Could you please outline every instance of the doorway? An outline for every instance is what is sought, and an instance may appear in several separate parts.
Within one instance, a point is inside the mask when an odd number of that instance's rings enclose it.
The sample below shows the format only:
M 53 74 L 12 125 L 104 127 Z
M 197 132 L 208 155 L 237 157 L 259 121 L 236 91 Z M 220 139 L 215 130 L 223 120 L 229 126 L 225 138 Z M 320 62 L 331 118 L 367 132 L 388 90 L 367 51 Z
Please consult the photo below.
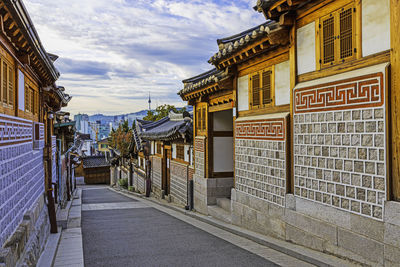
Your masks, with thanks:
M 172 155 L 171 146 L 169 145 L 165 145 L 164 148 L 164 161 L 163 159 L 164 165 L 164 172 L 162 184 L 162 187 L 165 193 L 165 195 L 169 195 L 170 193 L 170 164 L 172 159 Z

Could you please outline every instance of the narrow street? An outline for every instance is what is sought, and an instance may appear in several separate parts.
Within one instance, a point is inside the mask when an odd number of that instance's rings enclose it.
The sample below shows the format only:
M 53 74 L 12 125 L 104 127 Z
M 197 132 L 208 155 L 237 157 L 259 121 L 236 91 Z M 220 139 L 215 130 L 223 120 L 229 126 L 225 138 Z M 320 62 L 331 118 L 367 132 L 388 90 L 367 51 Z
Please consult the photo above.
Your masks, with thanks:
M 234 245 L 226 240 L 230 238 L 236 245 L 238 239 L 243 239 L 226 232 L 223 239 L 163 212 L 140 200 L 135 200 L 121 195 L 112 191 L 105 187 L 88 187 L 83 189 L 82 196 L 82 225 L 84 260 L 85 266 L 218 266 L 279 266 L 275 263 L 287 266 L 307 266 L 307 264 L 283 254 L 261 246 L 249 240 L 242 240 L 241 247 Z M 259 256 L 249 251 L 253 249 L 259 252 Z M 209 226 L 210 231 L 215 227 Z

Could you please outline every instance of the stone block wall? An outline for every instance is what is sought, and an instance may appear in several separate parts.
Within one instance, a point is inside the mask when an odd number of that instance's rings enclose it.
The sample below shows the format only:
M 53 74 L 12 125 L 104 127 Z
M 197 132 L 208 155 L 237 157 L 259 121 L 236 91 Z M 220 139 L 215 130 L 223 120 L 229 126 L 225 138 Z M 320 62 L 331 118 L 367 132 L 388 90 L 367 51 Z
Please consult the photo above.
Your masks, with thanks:
M 205 160 L 206 142 L 206 138 L 201 136 L 199 136 L 195 138 L 195 148 L 194 146 L 195 152 L 195 176 L 205 178 Z
M 161 197 L 162 183 L 162 158 L 161 158 L 157 156 L 152 156 L 152 191 L 157 197 Z
M 183 164 L 175 161 L 171 161 L 170 164 L 170 192 L 173 202 L 184 205 L 187 205 L 188 181 L 188 166 L 187 164 Z
M 248 120 L 244 119 L 236 122 L 235 151 L 235 186 L 236 190 L 256 197 L 280 206 L 285 206 L 285 202 L 287 171 L 287 121 L 286 114 L 278 114 L 274 119 L 272 115 L 267 118 L 264 116 L 256 117 Z
M 39 198 L 44 192 L 44 174 L 43 149 L 33 150 L 33 123 L 30 121 L 2 114 L 0 117 L 0 232 L 0 248 L 10 236 L 11 236 L 23 220 L 24 214 L 36 204 Z
M 387 138 L 386 127 L 384 83 L 384 74 L 380 72 L 372 74 L 309 87 L 296 89 L 294 93 L 295 102 L 294 113 L 294 153 L 295 195 L 304 198 L 343 210 L 380 220 L 383 220 L 383 209 L 386 196 L 386 168 L 387 164 L 385 143 Z

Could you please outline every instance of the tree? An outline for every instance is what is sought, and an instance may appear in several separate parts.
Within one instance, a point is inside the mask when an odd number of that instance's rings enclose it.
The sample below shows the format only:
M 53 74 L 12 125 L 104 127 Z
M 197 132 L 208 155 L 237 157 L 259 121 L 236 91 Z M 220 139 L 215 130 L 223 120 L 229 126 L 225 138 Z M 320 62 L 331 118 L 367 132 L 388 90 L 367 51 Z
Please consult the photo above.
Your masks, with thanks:
M 124 121 L 122 124 L 121 123 L 117 129 L 117 130 L 111 132 L 111 139 L 109 145 L 114 148 L 120 151 L 122 157 L 126 157 L 129 156 L 129 151 L 130 145 L 132 141 L 133 136 L 131 127 L 129 129 L 128 121 Z
M 182 113 L 187 110 L 186 109 L 185 107 L 181 109 L 178 110 L 175 106 L 167 104 L 163 104 L 165 105 L 158 106 L 155 111 L 150 110 L 147 112 L 147 116 L 143 118 L 144 120 L 151 121 L 156 121 L 161 119 L 169 115 L 170 111 L 172 111 L 175 113 Z

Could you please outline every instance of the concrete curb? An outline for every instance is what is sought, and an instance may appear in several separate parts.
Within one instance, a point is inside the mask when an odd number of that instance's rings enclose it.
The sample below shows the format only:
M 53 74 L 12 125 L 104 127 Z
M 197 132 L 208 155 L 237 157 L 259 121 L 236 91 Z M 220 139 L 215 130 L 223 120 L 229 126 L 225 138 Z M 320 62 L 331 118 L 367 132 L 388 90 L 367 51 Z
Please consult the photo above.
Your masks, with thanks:
M 320 252 L 316 251 L 278 239 L 274 238 L 250 231 L 240 227 L 220 221 L 209 216 L 202 215 L 192 211 L 188 211 L 173 205 L 174 204 L 163 203 L 156 199 L 152 198 L 148 198 L 143 195 L 119 188 L 118 189 L 110 187 L 108 188 L 111 190 L 131 198 L 137 197 L 172 210 L 179 212 L 191 217 L 234 234 L 248 239 L 257 243 L 288 255 L 300 260 L 314 265 L 323 267 L 344 266 L 359 266 L 359 263 L 350 262 L 346 260 Z
M 37 263 L 37 266 L 44 267 L 48 267 L 53 266 L 57 252 L 59 244 L 61 238 L 62 226 L 58 227 L 58 233 L 52 234 L 50 234 L 46 243 L 44 250 L 41 255 Z

